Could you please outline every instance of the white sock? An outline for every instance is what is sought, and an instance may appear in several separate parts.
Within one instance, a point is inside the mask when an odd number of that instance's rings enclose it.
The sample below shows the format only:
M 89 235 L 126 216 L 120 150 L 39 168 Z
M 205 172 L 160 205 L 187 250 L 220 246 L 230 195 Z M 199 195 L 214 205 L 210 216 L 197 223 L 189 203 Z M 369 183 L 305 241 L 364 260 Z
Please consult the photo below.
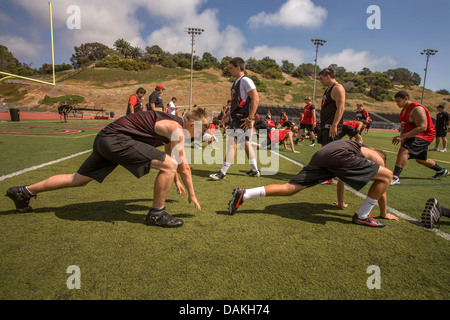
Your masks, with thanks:
M 366 197 L 365 201 L 364 201 L 359 210 L 357 213 L 359 219 L 363 219 L 367 218 L 373 208 L 377 203 L 377 200 L 375 200 L 369 197 Z
M 258 169 L 257 165 L 257 161 L 256 158 L 252 158 L 254 159 L 249 159 L 249 162 L 251 166 L 251 168 L 253 171 L 257 171 Z
M 225 176 L 227 172 L 231 164 L 232 163 L 225 162 L 224 163 L 220 171 L 221 171 Z
M 258 188 L 247 189 L 243 196 L 243 201 L 257 197 L 265 197 L 266 194 L 265 189 L 264 187 L 256 187 Z

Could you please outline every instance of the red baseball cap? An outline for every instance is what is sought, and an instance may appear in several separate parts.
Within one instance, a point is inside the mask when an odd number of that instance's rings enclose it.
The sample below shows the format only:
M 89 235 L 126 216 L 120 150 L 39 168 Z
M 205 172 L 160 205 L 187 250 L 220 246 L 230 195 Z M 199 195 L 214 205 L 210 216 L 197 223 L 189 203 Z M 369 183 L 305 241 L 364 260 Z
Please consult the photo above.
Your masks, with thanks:
M 161 89 L 165 90 L 166 89 L 162 86 L 164 85 L 158 84 L 156 87 L 156 89 Z

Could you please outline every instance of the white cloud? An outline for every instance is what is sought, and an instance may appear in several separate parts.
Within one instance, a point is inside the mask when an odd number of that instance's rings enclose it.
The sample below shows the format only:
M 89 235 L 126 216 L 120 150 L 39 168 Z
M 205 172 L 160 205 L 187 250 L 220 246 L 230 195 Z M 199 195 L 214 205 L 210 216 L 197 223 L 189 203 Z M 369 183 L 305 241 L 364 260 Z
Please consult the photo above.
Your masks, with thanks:
M 373 71 L 385 70 L 397 64 L 395 60 L 391 58 L 386 56 L 379 58 L 374 57 L 367 51 L 361 51 L 359 52 L 353 49 L 345 49 L 340 52 L 331 54 L 326 54 L 322 57 L 318 56 L 318 64 L 323 68 L 328 66 L 331 64 L 336 64 L 345 67 L 348 71 L 352 72 L 356 72 L 361 71 L 365 66 Z
M 310 28 L 315 28 L 320 26 L 325 20 L 327 16 L 327 11 L 324 7 L 317 6 L 310 0 L 289 0 L 283 4 L 277 12 L 273 13 L 260 12 L 256 15 L 249 18 L 248 23 L 252 28 L 256 28 L 262 25 L 271 26 L 280 26 L 288 28 L 295 28 L 299 27 Z
M 280 63 L 283 58 L 297 65 L 304 62 L 304 52 L 291 47 L 279 47 L 259 46 L 252 48 L 247 48 L 247 40 L 241 30 L 232 24 L 221 27 L 217 16 L 219 10 L 212 8 L 201 9 L 208 0 L 166 0 L 162 3 L 156 0 L 59 0 L 52 3 L 55 44 L 56 63 L 68 62 L 74 47 L 83 43 L 94 42 L 99 42 L 111 47 L 117 39 L 122 38 L 143 50 L 147 45 L 159 45 L 163 50 L 171 52 L 190 52 L 190 38 L 185 31 L 187 27 L 197 27 L 205 29 L 204 34 L 195 37 L 195 54 L 200 56 L 205 52 L 210 52 L 219 60 L 225 56 L 240 56 L 246 59 L 251 57 L 259 59 L 268 56 Z M 34 33 L 29 45 L 36 46 L 49 50 L 48 32 L 49 28 L 48 0 L 16 0 L 32 18 L 29 23 L 30 34 Z M 325 10 L 316 6 L 309 0 L 304 1 L 290 0 L 280 8 L 280 14 L 288 20 L 305 20 L 304 14 L 311 20 L 309 24 L 313 24 L 312 20 L 318 20 L 326 14 Z M 67 21 L 70 15 L 66 9 L 73 4 L 80 8 L 81 29 L 67 29 Z M 295 13 L 295 19 L 290 19 L 286 11 Z M 150 25 L 153 29 L 147 32 Z M 301 15 L 297 17 L 300 8 Z M 36 55 L 40 53 L 35 50 Z
M 36 58 L 40 56 L 40 49 L 42 49 L 42 45 L 32 43 L 22 38 L 17 36 L 7 35 L 0 35 L 0 44 L 1 44 L 7 47 L 9 51 L 13 53 L 13 55 L 21 61 L 28 60 Z

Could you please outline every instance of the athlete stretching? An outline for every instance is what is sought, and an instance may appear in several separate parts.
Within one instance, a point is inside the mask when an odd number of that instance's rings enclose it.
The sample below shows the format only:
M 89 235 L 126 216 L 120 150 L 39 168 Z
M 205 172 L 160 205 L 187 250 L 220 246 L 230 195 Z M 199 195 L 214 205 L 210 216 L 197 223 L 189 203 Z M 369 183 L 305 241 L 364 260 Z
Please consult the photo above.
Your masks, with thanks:
M 363 146 L 357 142 L 349 140 L 339 140 L 329 143 L 324 146 L 315 153 L 308 165 L 303 168 L 300 173 L 285 184 L 276 184 L 245 190 L 247 189 L 239 188 L 234 189 L 232 198 L 229 203 L 229 213 L 234 214 L 239 207 L 246 201 L 255 197 L 278 196 L 291 196 L 309 187 L 319 184 L 324 181 L 337 177 L 358 191 L 365 186 L 369 181 L 373 181 L 366 198 L 359 210 L 352 218 L 353 223 L 373 227 L 385 227 L 384 223 L 373 218 L 370 214 L 372 209 L 378 201 L 385 206 L 386 202 L 386 191 L 392 178 L 392 172 L 385 167 L 386 155 L 381 151 Z

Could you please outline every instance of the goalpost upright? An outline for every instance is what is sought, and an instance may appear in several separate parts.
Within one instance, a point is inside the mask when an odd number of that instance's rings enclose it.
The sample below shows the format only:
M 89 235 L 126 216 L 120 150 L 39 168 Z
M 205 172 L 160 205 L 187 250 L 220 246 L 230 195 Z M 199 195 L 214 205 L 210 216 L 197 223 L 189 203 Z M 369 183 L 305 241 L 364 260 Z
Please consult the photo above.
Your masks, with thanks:
M 52 82 L 44 81 L 31 78 L 17 75 L 1 71 L 0 70 L 0 74 L 6 75 L 6 77 L 0 79 L 0 82 L 7 79 L 12 78 L 17 78 L 31 81 L 55 86 L 56 85 L 55 76 L 54 53 L 54 46 L 53 33 L 52 12 L 51 1 L 48 3 L 49 5 L 50 27 L 51 39 L 52 63 L 52 75 L 53 79 Z

